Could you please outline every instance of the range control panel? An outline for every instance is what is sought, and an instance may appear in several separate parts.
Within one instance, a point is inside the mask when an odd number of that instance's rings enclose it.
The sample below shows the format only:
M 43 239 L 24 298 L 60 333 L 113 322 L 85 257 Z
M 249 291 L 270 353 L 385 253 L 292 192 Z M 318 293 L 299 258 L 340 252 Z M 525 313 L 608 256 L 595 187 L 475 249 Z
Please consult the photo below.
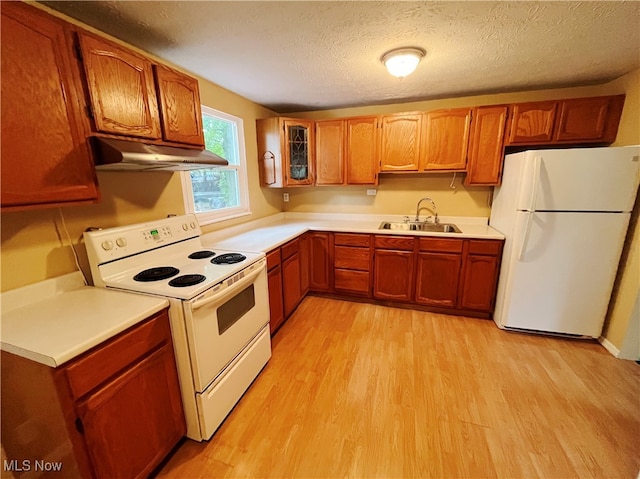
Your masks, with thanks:
M 94 230 L 85 232 L 83 236 L 87 249 L 87 253 L 91 264 L 100 264 L 147 251 L 163 246 L 200 236 L 201 230 L 195 215 L 174 216 L 148 223 L 141 223 L 128 226 Z

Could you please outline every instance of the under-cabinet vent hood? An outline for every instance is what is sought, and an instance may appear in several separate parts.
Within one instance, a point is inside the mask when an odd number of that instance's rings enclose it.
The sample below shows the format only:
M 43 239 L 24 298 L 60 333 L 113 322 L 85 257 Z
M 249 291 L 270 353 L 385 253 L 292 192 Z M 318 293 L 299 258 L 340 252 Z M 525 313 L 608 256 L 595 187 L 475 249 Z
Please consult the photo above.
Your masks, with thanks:
M 207 150 L 202 150 L 145 144 L 141 142 L 97 137 L 92 138 L 96 159 L 96 169 L 103 171 L 184 171 L 228 165 L 228 161 L 221 157 Z

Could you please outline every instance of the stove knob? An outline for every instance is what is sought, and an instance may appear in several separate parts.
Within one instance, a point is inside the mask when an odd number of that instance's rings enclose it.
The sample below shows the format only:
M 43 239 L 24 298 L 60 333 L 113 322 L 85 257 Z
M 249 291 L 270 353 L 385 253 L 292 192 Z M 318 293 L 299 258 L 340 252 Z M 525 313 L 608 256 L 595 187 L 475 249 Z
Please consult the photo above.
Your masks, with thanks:
M 196 227 L 196 226 L 195 222 L 192 222 L 190 223 L 191 229 L 195 229 Z
M 112 241 L 110 240 L 104 240 L 101 245 L 104 250 L 108 251 L 112 249 L 113 247 L 114 246 Z
M 122 237 L 118 238 L 117 238 L 116 242 L 117 246 L 121 247 L 125 247 L 127 244 L 126 238 Z
M 187 223 L 185 223 L 182 225 L 182 229 L 185 231 L 188 231 L 188 227 Z

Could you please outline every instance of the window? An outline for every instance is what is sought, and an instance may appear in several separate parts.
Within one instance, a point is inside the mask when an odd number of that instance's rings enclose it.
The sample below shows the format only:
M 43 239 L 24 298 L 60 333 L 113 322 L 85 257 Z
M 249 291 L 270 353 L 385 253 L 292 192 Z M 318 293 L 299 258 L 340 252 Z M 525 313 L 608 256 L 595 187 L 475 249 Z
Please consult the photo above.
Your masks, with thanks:
M 229 162 L 228 166 L 182 172 L 182 177 L 185 202 L 185 210 L 189 213 L 196 213 L 200 224 L 207 224 L 243 215 L 250 214 L 246 168 L 246 158 L 244 144 L 243 120 L 239 118 L 202 105 L 203 119 L 203 126 L 206 149 L 223 157 Z

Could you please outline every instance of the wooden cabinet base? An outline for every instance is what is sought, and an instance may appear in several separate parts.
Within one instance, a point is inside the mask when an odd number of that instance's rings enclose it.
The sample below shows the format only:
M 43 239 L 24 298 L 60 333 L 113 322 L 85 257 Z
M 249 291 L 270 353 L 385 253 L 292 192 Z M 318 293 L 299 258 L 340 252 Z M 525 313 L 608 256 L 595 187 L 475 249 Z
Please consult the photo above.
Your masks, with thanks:
M 92 479 L 148 477 L 186 432 L 167 310 L 164 310 L 64 365 L 54 368 L 2 351 L 1 364 L 2 382 L 1 432 L 6 461 L 13 471 L 26 471 L 26 460 L 32 472 L 38 472 L 37 465 L 59 468 L 56 477 L 78 477 Z

